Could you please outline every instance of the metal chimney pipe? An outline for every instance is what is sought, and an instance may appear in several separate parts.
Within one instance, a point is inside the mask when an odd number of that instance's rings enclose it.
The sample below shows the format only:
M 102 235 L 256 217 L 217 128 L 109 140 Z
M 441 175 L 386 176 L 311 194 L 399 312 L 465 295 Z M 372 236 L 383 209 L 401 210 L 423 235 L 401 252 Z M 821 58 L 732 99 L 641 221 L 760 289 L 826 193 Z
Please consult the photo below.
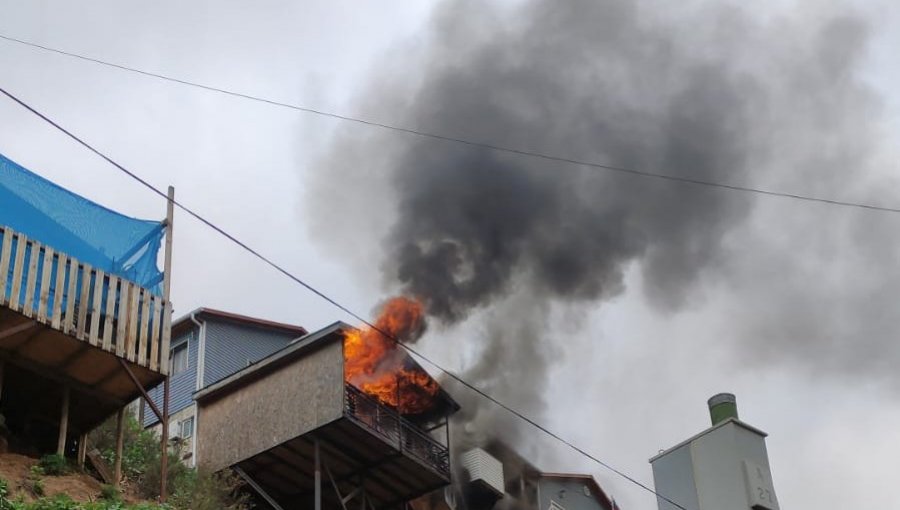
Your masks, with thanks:
M 738 419 L 738 414 L 735 395 L 730 393 L 720 393 L 708 399 L 708 404 L 712 425 L 714 426 L 730 418 Z

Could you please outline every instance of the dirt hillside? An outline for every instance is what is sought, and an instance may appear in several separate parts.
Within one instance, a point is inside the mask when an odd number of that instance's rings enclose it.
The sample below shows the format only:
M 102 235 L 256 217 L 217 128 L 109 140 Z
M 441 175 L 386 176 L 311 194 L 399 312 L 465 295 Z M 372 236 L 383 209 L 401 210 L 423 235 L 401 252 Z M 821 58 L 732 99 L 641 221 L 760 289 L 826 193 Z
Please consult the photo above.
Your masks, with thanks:
M 52 496 L 63 493 L 77 501 L 97 501 L 101 488 L 101 483 L 89 475 L 82 473 L 74 473 L 63 476 L 46 476 L 41 477 L 45 490 L 45 495 Z M 38 463 L 37 459 L 13 453 L 0 454 L 0 477 L 7 482 L 10 492 L 13 497 L 21 495 L 27 500 L 34 500 L 33 496 L 26 486 L 26 480 L 32 466 Z

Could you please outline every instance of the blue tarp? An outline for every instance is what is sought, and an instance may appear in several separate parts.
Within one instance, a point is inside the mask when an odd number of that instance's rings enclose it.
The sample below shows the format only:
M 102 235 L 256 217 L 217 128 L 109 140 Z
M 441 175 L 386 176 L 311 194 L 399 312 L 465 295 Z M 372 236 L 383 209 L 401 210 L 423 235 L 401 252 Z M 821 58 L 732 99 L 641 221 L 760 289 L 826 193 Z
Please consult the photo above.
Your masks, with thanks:
M 120 276 L 151 290 L 154 294 L 161 295 L 162 273 L 157 266 L 157 258 L 164 230 L 163 222 L 131 218 L 106 208 L 71 192 L 31 172 L 0 154 L 0 225 L 7 226 L 59 251 L 111 274 Z

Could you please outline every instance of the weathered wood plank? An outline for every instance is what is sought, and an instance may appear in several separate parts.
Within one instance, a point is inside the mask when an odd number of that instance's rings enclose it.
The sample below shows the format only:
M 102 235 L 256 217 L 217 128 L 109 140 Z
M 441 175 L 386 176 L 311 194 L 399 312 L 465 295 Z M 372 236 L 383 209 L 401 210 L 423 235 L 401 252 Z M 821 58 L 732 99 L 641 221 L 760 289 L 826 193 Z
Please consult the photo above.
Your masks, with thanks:
M 105 319 L 103 331 L 103 340 L 102 347 L 104 351 L 112 352 L 112 343 L 116 300 L 117 296 L 117 291 L 120 279 L 114 275 L 110 275 L 106 293 L 106 298 Z
M 51 283 L 52 272 L 55 252 L 51 247 L 45 247 L 44 252 L 43 265 L 41 277 L 39 300 L 37 314 L 38 321 L 45 324 L 48 322 L 48 311 L 50 292 L 52 287 Z
M 14 234 L 10 229 L 6 228 L 2 229 L 4 234 L 3 237 L 2 247 L 0 247 L 0 305 L 7 305 L 7 300 L 6 295 L 8 287 L 8 281 L 10 266 L 10 259 L 12 244 Z
M 90 265 L 86 263 L 82 263 L 82 281 L 81 288 L 79 293 L 76 332 L 75 336 L 80 340 L 85 341 L 87 340 L 86 336 L 88 332 L 87 327 L 87 315 L 88 309 L 91 305 L 90 300 L 90 292 L 92 269 Z
M 126 348 L 126 358 L 132 362 L 136 361 L 137 340 L 139 312 L 139 301 L 140 287 L 133 286 L 131 291 L 128 319 L 128 324 Z
M 31 249 L 29 253 L 28 271 L 25 292 L 25 298 L 23 314 L 28 317 L 34 317 L 34 308 L 33 304 L 37 282 L 37 276 L 38 264 L 41 254 L 41 245 L 35 241 L 31 241 Z
M 141 298 L 142 302 L 141 313 L 139 321 L 139 345 L 138 350 L 137 363 L 142 366 L 147 366 L 148 338 L 150 323 L 150 292 L 146 289 L 142 289 Z
M 60 331 L 62 323 L 61 321 L 63 312 L 62 304 L 64 299 L 68 257 L 60 251 L 57 256 L 57 275 L 53 302 L 52 319 L 51 327 Z
M 116 348 L 116 355 L 120 357 L 125 357 L 127 338 L 127 327 L 128 311 L 133 284 L 129 281 L 123 279 L 120 292 L 118 313 L 117 317 Z
M 100 346 L 100 339 L 99 335 L 100 323 L 103 317 L 102 310 L 102 299 L 104 294 L 105 272 L 97 268 L 93 284 L 93 298 L 92 305 L 90 310 L 91 320 L 89 338 L 89 343 L 94 346 Z
M 77 297 L 77 282 L 79 269 L 79 265 L 76 259 L 70 257 L 68 267 L 68 279 L 66 299 L 67 300 L 66 309 L 63 326 L 63 333 L 70 334 L 74 331 L 75 313 L 75 308 Z
M 150 351 L 149 368 L 154 371 L 158 371 L 159 367 L 159 348 L 161 340 L 160 335 L 162 315 L 162 309 L 159 297 L 151 295 L 151 310 L 152 330 L 150 338 Z
M 25 263 L 24 259 L 27 243 L 27 236 L 18 232 L 16 235 L 17 239 L 16 248 L 16 252 L 13 264 L 13 276 L 10 299 L 9 308 L 15 311 L 21 310 L 21 302 L 19 298 L 21 291 L 23 268 Z
M 162 334 L 160 349 L 160 372 L 164 375 L 169 375 L 169 354 L 171 330 L 171 304 L 167 299 L 164 303 L 163 311 Z

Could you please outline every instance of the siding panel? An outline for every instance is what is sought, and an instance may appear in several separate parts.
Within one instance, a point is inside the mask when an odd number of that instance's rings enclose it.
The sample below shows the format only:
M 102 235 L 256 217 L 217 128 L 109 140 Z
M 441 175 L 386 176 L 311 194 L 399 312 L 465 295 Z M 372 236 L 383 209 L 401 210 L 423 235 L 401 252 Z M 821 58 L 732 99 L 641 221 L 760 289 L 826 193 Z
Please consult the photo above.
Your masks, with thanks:
M 212 319 L 206 322 L 206 350 L 205 354 L 204 387 L 214 383 L 244 368 L 250 363 L 254 363 L 287 346 L 296 336 L 289 333 L 236 324 Z
M 172 339 L 170 353 L 183 343 L 188 342 L 188 367 L 185 371 L 171 377 L 169 414 L 171 415 L 188 407 L 193 404 L 193 394 L 196 388 L 197 374 L 198 336 L 198 328 L 194 327 L 186 333 Z M 162 412 L 163 402 L 163 385 L 161 384 L 147 392 Z M 150 427 L 160 422 L 154 413 L 146 404 L 142 403 L 144 407 L 144 427 Z M 160 362 L 168 364 L 169 359 Z

